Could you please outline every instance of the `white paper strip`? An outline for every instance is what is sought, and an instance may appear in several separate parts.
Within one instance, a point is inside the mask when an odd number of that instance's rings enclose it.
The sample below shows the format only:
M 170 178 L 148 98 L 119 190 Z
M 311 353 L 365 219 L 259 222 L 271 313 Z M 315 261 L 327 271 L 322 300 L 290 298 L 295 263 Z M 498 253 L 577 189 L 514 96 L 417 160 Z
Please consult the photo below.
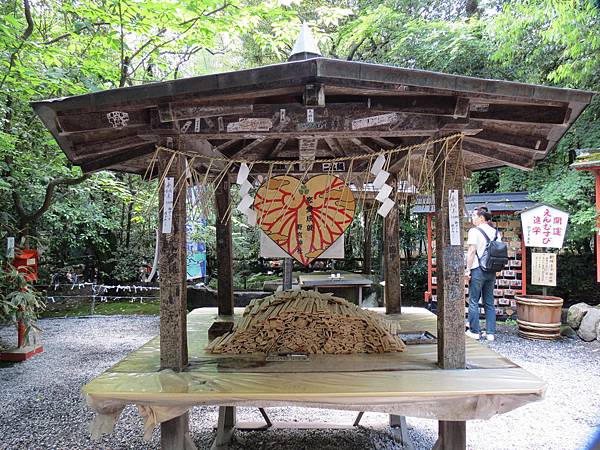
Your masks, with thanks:
M 448 190 L 448 207 L 449 223 L 450 245 L 462 245 L 461 236 L 461 230 L 459 212 L 459 203 L 458 190 Z
M 172 224 L 174 184 L 174 177 L 165 177 L 164 181 L 163 208 L 163 214 L 162 233 L 172 233 Z
M 384 184 L 375 199 L 380 202 L 384 202 L 384 200 L 388 198 L 393 189 L 391 185 Z
M 250 195 L 246 194 L 242 199 L 238 206 L 237 205 L 237 210 L 244 214 L 246 214 L 246 212 L 250 207 L 253 203 L 254 199 Z
M 247 180 L 246 180 L 241 184 L 240 189 L 240 195 L 243 197 L 249 192 L 252 187 L 252 184 Z
M 384 170 L 381 170 L 377 175 L 374 181 L 373 182 L 373 187 L 378 190 L 382 188 L 382 187 L 390 176 L 390 173 Z
M 256 212 L 252 209 L 248 209 L 246 212 L 247 219 L 248 225 L 253 226 L 255 226 L 257 222 L 257 216 Z
M 395 203 L 394 201 L 389 198 L 387 198 L 380 207 L 377 212 L 377 214 L 378 214 L 385 218 L 389 213 L 393 207 Z
M 239 173 L 238 171 L 236 183 L 241 186 L 247 179 L 249 174 L 249 168 L 246 163 L 242 163 L 240 166 Z
M 386 161 L 385 157 L 383 155 L 379 155 L 376 159 L 372 166 L 370 170 L 371 173 L 376 176 L 382 170 L 384 165 Z

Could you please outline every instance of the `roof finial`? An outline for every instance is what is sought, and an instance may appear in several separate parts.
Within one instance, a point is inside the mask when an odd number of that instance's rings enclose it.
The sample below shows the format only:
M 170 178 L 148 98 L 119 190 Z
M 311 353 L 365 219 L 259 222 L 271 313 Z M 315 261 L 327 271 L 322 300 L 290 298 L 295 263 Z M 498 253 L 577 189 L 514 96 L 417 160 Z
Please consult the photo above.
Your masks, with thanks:
M 320 51 L 315 42 L 315 40 L 308 24 L 304 22 L 301 27 L 301 31 L 295 43 L 290 56 L 289 55 L 288 61 L 295 61 L 308 59 L 322 56 Z

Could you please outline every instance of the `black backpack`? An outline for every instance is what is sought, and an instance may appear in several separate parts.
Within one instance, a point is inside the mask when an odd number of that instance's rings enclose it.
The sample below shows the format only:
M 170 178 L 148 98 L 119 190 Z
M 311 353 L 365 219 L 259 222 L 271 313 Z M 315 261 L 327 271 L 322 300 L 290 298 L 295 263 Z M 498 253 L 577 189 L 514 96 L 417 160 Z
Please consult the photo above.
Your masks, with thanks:
M 504 269 L 504 268 L 508 263 L 508 249 L 506 244 L 500 240 L 497 240 L 498 236 L 498 232 L 497 228 L 493 241 L 488 236 L 481 228 L 476 227 L 484 236 L 487 242 L 485 249 L 481 257 L 477 254 L 480 268 L 485 272 L 498 272 Z

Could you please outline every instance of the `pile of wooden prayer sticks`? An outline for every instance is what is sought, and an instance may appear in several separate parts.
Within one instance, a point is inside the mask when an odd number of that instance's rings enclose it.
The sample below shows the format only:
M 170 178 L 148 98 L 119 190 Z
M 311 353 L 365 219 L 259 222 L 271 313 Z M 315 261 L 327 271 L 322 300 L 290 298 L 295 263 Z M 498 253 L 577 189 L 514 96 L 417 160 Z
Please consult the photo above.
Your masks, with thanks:
M 298 352 L 316 354 L 384 353 L 404 351 L 405 345 L 398 335 L 399 328 L 396 322 L 385 320 L 383 316 L 372 311 L 364 310 L 346 300 L 318 292 L 297 290 L 293 291 L 279 292 L 263 299 L 255 299 L 247 306 L 241 319 L 232 332 L 218 337 L 208 345 L 207 350 L 212 353 L 228 353 L 239 354 L 260 352 L 261 353 Z

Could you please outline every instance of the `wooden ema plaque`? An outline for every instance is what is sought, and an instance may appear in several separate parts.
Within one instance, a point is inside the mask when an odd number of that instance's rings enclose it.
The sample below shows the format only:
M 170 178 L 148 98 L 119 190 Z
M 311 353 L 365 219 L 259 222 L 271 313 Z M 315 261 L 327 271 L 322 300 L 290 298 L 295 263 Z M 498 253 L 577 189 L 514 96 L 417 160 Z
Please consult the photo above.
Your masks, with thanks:
M 356 206 L 353 194 L 344 181 L 334 175 L 316 175 L 304 183 L 293 177 L 284 175 L 272 177 L 260 186 L 255 197 L 254 206 L 257 216 L 257 223 L 267 236 L 271 239 L 288 254 L 302 264 L 307 265 L 318 257 L 340 237 L 352 222 Z

